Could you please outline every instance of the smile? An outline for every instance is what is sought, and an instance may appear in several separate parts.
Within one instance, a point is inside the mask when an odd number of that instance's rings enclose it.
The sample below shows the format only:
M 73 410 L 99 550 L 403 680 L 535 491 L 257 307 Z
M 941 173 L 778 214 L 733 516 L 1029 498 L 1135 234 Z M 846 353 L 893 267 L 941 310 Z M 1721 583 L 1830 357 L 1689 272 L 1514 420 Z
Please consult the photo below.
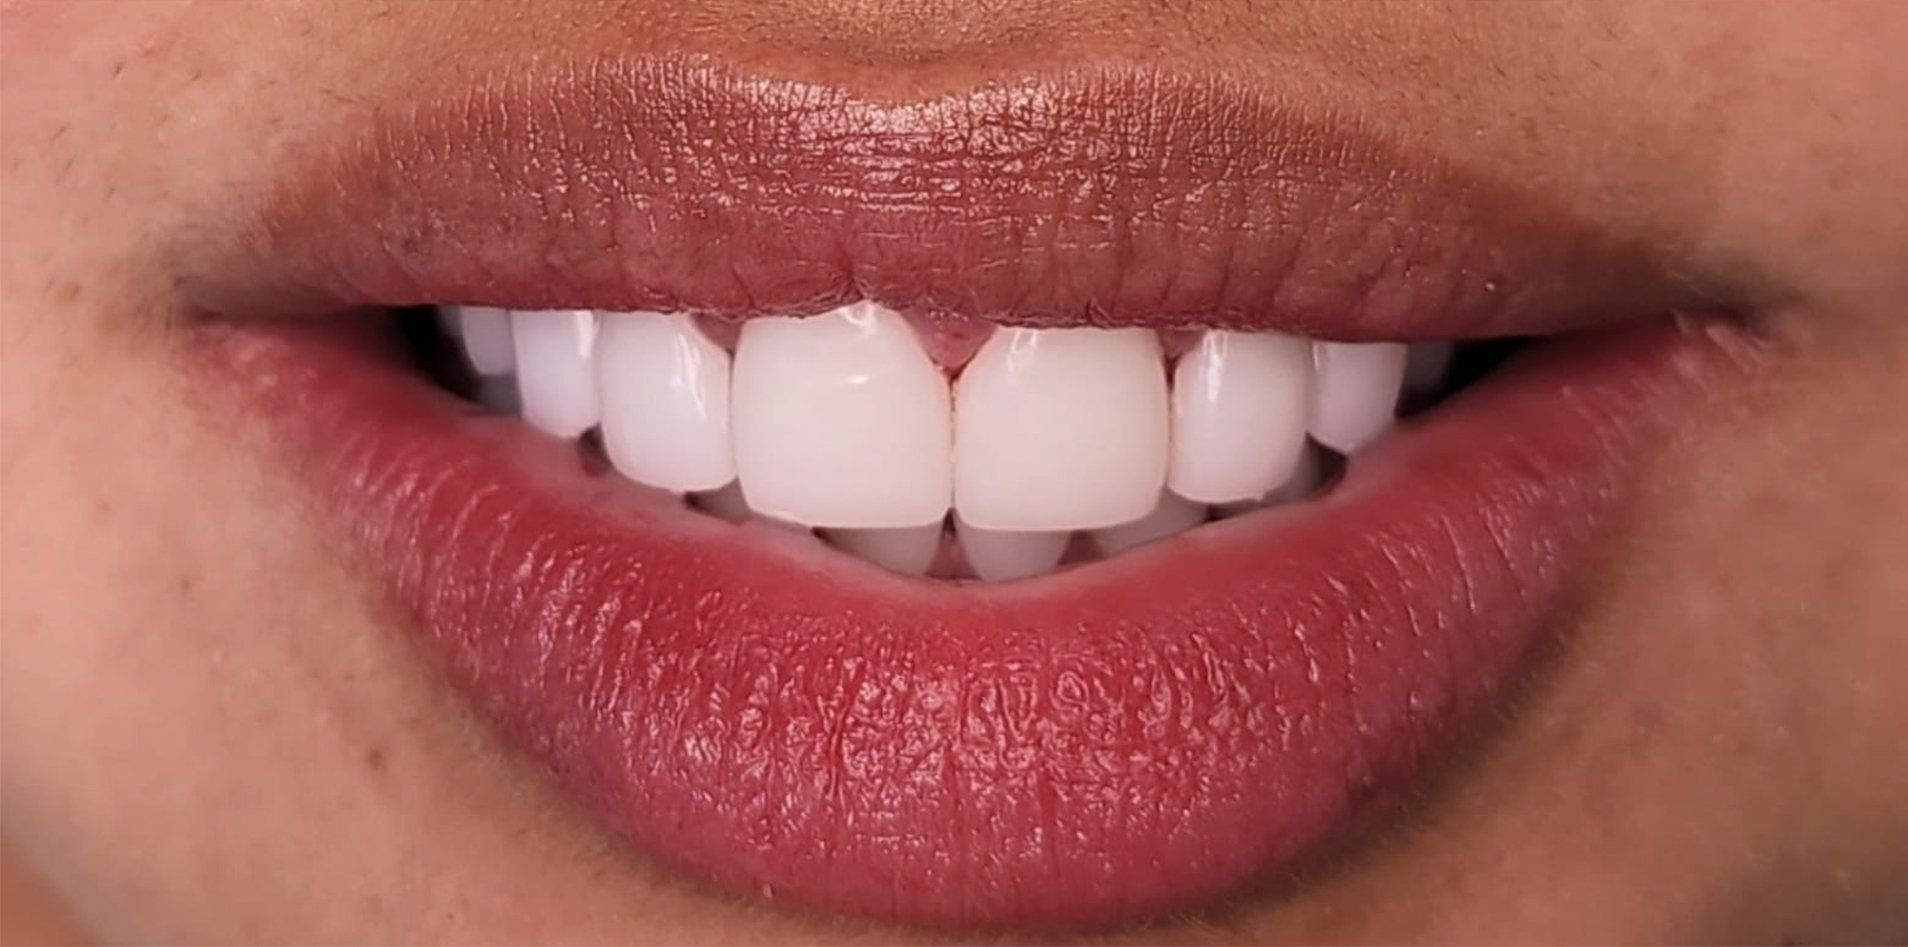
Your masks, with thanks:
M 1755 364 L 1756 345 L 1738 320 L 1638 250 L 1517 193 L 1362 131 L 1214 80 L 1101 70 L 1016 77 L 896 98 L 647 58 L 502 83 L 421 106 L 297 163 L 243 223 L 178 253 L 202 319 L 200 377 L 282 451 L 456 686 L 608 829 L 687 874 L 730 890 L 809 908 L 957 929 L 1097 929 L 1205 907 L 1304 864 L 1428 777 L 1523 672 L 1651 447 L 1697 404 L 1734 390 Z

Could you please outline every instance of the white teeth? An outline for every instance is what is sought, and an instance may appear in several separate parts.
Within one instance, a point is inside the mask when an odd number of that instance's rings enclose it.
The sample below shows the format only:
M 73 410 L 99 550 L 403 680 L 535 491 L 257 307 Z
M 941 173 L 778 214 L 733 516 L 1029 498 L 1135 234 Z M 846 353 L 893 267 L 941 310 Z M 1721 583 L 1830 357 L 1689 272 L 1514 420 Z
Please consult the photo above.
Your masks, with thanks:
M 732 522 L 740 523 L 746 521 L 768 525 L 786 531 L 799 534 L 810 534 L 810 527 L 769 516 L 753 509 L 748 505 L 738 482 L 732 482 L 714 490 L 685 493 L 689 505 L 710 515 Z
M 1341 453 L 1351 454 L 1375 440 L 1392 426 L 1405 368 L 1408 347 L 1401 343 L 1344 343 L 1320 341 L 1314 344 L 1316 384 L 1310 433 L 1314 440 Z
M 760 317 L 741 323 L 733 357 L 687 314 L 443 307 L 435 315 L 475 370 L 474 396 L 491 407 L 516 407 L 527 424 L 557 437 L 576 438 L 600 424 L 602 446 L 613 468 L 633 481 L 685 495 L 689 505 L 725 519 L 763 521 L 803 533 L 816 529 L 837 548 L 903 574 L 940 576 L 950 532 L 970 573 L 993 582 L 1035 575 L 1056 569 L 1078 530 L 1086 551 L 1111 556 L 1226 516 L 1314 495 L 1323 481 L 1325 448 L 1353 455 L 1391 428 L 1403 389 L 1417 402 L 1440 387 L 1452 357 L 1452 343 L 1320 343 L 1273 332 L 1204 331 L 1168 375 L 1159 337 L 1152 329 L 997 329 L 949 383 L 905 318 L 865 301 L 809 318 Z
M 1053 570 L 1063 556 L 1071 534 L 1065 531 L 1001 531 L 978 528 L 968 523 L 957 512 L 956 519 L 956 534 L 969 567 L 977 578 L 988 581 L 1004 581 L 1036 575 Z
M 896 572 L 912 575 L 925 575 L 933 564 L 942 542 L 943 524 L 938 521 L 921 526 L 887 529 L 835 529 L 827 531 L 827 537 L 839 548 Z
M 1322 456 L 1319 448 L 1308 445 L 1301 453 L 1295 468 L 1285 481 L 1261 497 L 1216 505 L 1214 509 L 1222 517 L 1236 516 L 1268 506 L 1292 502 L 1306 497 L 1316 491 L 1323 481 L 1324 475 Z
M 1007 329 L 997 330 L 965 368 L 957 384 L 954 461 L 955 508 L 966 522 L 992 530 L 1063 530 L 1109 526 L 1137 519 L 1151 510 L 1165 481 L 1170 423 L 1162 353 L 1155 332 L 1142 329 Z
M 603 443 L 607 456 L 618 471 L 640 483 L 675 491 L 710 490 L 736 479 L 730 436 L 730 356 L 701 333 L 688 315 L 635 312 L 604 313 L 596 350 Z
M 1433 390 L 1442 383 L 1454 355 L 1455 343 L 1447 340 L 1410 344 L 1404 376 L 1404 389 L 1409 392 L 1420 393 Z
M 510 320 L 523 417 L 530 425 L 558 437 L 578 437 L 599 421 L 595 374 L 592 358 L 597 322 L 591 310 L 554 310 L 550 311 L 511 311 Z
M 465 356 L 474 371 L 481 375 L 494 376 L 507 374 L 514 370 L 515 362 L 509 314 L 505 310 L 491 307 L 461 306 L 454 309 L 454 320 Z
M 1162 539 L 1201 524 L 1206 520 L 1207 510 L 1205 505 L 1166 492 L 1161 494 L 1158 504 L 1147 516 L 1127 524 L 1094 530 L 1091 534 L 1095 547 L 1104 555 L 1109 556 Z
M 950 406 L 946 378 L 927 356 L 908 323 L 896 313 L 871 303 L 857 303 L 814 318 L 756 318 L 743 325 L 735 359 L 732 402 L 735 461 L 749 506 L 768 515 L 814 526 L 864 528 L 909 527 L 940 521 L 950 506 Z
M 1311 411 L 1313 372 L 1311 344 L 1303 339 L 1271 332 L 1251 334 L 1210 330 L 1178 362 L 1174 374 L 1172 455 L 1169 482 L 1172 491 L 1186 498 L 1213 503 L 1260 497 L 1289 476 L 1303 450 Z
M 1266 495 L 1266 501 L 1276 503 L 1290 502 L 1301 499 L 1313 493 L 1322 485 L 1324 478 L 1324 467 L 1321 453 L 1316 447 L 1309 447 L 1302 453 L 1294 469 L 1284 482 Z

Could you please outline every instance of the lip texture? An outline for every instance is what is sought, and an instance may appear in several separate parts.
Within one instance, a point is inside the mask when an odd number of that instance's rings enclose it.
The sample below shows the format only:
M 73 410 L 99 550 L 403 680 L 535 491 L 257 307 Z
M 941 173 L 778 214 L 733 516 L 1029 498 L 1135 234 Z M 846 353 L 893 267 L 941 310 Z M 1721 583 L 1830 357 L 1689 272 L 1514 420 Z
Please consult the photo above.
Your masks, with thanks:
M 354 537 L 457 684 L 611 828 L 687 872 L 740 892 L 911 923 L 1000 929 L 1104 926 L 1206 905 L 1301 858 L 1398 792 L 1452 741 L 1540 638 L 1543 615 L 1607 509 L 1642 439 L 1741 373 L 1738 329 L 1699 318 L 1635 326 L 1543 348 L 1360 457 L 1337 490 L 1318 500 L 1208 527 L 1126 556 L 1035 582 L 952 588 L 899 578 L 765 526 L 740 527 L 687 512 L 674 500 L 586 470 L 572 447 L 468 406 L 323 331 L 269 323 L 207 329 L 211 376 L 243 393 Z
M 1592 331 L 1538 350 L 1357 457 L 1339 487 L 1318 500 L 1210 526 L 1121 557 L 1037 580 L 994 587 L 910 581 L 822 550 L 812 538 L 698 516 L 673 500 L 588 469 L 573 448 L 462 404 L 324 320 L 214 318 L 203 323 L 206 376 L 264 419 L 462 689 L 609 826 L 649 853 L 729 889 L 829 910 L 956 928 L 1095 928 L 1203 907 L 1293 864 L 1409 785 L 1519 667 L 1647 437 L 1743 372 L 1740 331 L 1723 319 L 1683 316 Z M 733 314 L 804 310 L 863 295 L 916 314 L 1041 324 L 1233 325 L 1344 339 L 1484 336 L 1548 331 L 1689 301 L 1640 250 L 1340 123 L 1312 118 L 1223 82 L 1104 71 L 1018 79 L 921 100 L 879 101 L 793 80 L 740 78 L 670 60 L 611 61 L 420 106 L 311 154 L 231 228 L 179 244 L 180 285 L 200 311 L 223 317 L 310 315 L 419 303 L 662 308 Z
M 1410 151 L 1350 119 L 1313 113 L 1224 79 L 1107 67 L 1003 78 L 978 88 L 901 101 L 859 97 L 836 85 L 749 76 L 667 57 L 597 60 L 518 75 L 507 70 L 481 88 L 389 110 L 286 163 L 295 166 L 228 231 L 188 234 L 174 253 L 189 296 L 213 313 L 314 313 L 363 307 L 466 302 L 511 307 L 688 310 L 732 316 L 814 311 L 865 297 L 912 314 L 951 314 L 1033 325 L 1100 323 L 1276 328 L 1327 339 L 1459 338 L 1547 332 L 1626 314 L 1716 304 L 1663 270 L 1644 247 L 1587 226 L 1538 197 Z

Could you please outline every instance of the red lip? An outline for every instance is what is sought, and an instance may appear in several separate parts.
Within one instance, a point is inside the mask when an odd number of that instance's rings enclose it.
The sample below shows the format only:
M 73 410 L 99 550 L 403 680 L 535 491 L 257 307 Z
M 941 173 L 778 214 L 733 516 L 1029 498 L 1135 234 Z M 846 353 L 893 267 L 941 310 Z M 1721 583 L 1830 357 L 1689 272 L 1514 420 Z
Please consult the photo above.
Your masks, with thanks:
M 1608 507 L 1642 438 L 1739 374 L 1728 324 L 1700 321 L 1634 327 L 1549 347 L 1488 380 L 1353 465 L 1341 487 L 1321 500 L 1207 527 L 1120 559 L 1018 586 L 934 587 L 835 556 L 769 527 L 731 525 L 684 510 L 675 500 L 584 470 L 574 450 L 506 418 L 487 416 L 327 335 L 298 328 L 245 327 L 214 332 L 215 364 L 274 424 L 357 537 L 457 683 L 607 823 L 645 850 L 736 891 L 913 923 L 993 928 L 1102 926 L 1202 906 L 1312 851 L 1353 818 L 1392 797 L 1444 749 L 1538 641 L 1545 612 Z
M 646 851 L 732 890 L 911 923 L 996 929 L 1104 926 L 1202 906 L 1291 865 L 1420 775 L 1517 668 L 1650 436 L 1741 376 L 1739 330 L 1720 319 L 1642 321 L 1544 346 L 1356 458 L 1340 486 L 1321 499 L 1207 527 L 1119 558 L 1007 587 L 939 585 L 896 577 L 765 526 L 738 527 L 686 511 L 677 501 L 584 469 L 573 448 L 465 406 L 344 337 L 297 323 L 214 319 L 205 332 L 211 375 L 270 421 L 294 466 L 309 474 L 458 684 L 603 821 Z M 175 264 L 196 308 L 216 315 L 309 314 L 427 302 L 785 311 L 864 294 L 903 309 L 1041 324 L 1101 322 L 1279 327 L 1327 338 L 1482 336 L 1582 326 L 1596 313 L 1656 311 L 1691 294 L 1634 247 L 1541 212 L 1540 204 L 1318 124 L 1224 83 L 1098 73 L 1006 82 L 969 93 L 893 103 L 786 80 L 744 80 L 673 64 L 612 64 L 514 84 L 516 96 L 450 100 L 311 155 L 283 182 L 232 215 L 249 223 L 179 244 Z

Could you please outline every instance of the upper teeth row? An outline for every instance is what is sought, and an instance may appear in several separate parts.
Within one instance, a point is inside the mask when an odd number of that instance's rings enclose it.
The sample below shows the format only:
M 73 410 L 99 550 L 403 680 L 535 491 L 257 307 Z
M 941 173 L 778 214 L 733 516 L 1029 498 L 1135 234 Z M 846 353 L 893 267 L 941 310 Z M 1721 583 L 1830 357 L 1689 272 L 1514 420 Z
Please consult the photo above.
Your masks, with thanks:
M 1308 439 L 1350 454 L 1389 428 L 1408 362 L 1405 344 L 1316 342 L 1274 332 L 1208 331 L 1169 367 L 1156 331 L 1134 328 L 996 329 L 953 382 L 930 358 L 906 318 L 866 301 L 806 318 L 757 317 L 744 323 L 733 355 L 706 337 L 688 315 L 640 312 L 456 310 L 453 325 L 475 370 L 488 376 L 516 372 L 523 419 L 550 434 L 571 438 L 599 425 L 605 453 L 620 472 L 637 482 L 677 492 L 713 490 L 737 481 L 748 506 L 757 513 L 811 527 L 893 529 L 939 524 L 949 511 L 976 530 L 1060 532 L 1128 524 L 1152 514 L 1166 491 L 1201 504 L 1259 499 L 1294 476 Z

